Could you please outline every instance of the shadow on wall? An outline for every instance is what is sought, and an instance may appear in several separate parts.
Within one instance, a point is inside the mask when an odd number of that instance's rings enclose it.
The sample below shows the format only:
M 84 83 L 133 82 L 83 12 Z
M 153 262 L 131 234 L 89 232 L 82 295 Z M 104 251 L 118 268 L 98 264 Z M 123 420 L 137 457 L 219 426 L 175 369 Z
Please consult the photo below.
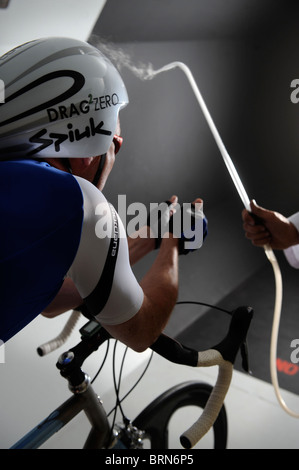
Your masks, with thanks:
M 182 201 L 186 202 L 200 196 L 213 205 L 230 194 L 231 183 L 220 154 L 197 101 L 186 77 L 181 70 L 175 69 L 161 74 L 149 81 L 141 81 L 126 69 L 120 71 L 128 89 L 130 104 L 120 115 L 122 130 L 125 140 L 122 152 L 110 177 L 106 190 L 111 198 L 115 198 L 115 194 L 127 194 L 128 203 L 139 201 L 147 204 L 164 200 L 176 193 Z M 232 74 L 237 58 L 242 56 L 243 50 L 231 43 L 227 44 L 210 42 L 203 44 L 196 42 L 189 44 L 177 43 L 121 45 L 138 62 L 142 59 L 144 63 L 152 62 L 154 69 L 178 59 L 190 67 L 215 122 L 224 141 L 229 148 L 234 126 L 234 111 L 238 95 L 236 91 L 239 84 L 236 74 Z M 222 59 L 214 62 L 212 58 L 217 56 L 220 48 L 223 52 Z
M 126 194 L 128 205 L 138 201 L 147 205 L 151 202 L 160 202 L 177 193 L 181 202 L 188 202 L 199 196 L 204 199 L 204 208 L 209 221 L 209 236 L 202 250 L 180 261 L 181 287 L 180 298 L 205 297 L 204 302 L 218 302 L 267 262 L 262 251 L 252 247 L 244 237 L 241 219 L 242 205 L 190 86 L 184 74 L 178 69 L 159 75 L 151 81 L 141 81 L 126 68 L 121 71 L 128 90 L 131 104 L 121 113 L 121 124 L 125 142 L 106 187 L 106 196 L 116 206 L 118 194 Z M 269 35 L 265 28 L 265 34 L 242 41 L 232 40 L 212 40 L 187 42 L 135 43 L 121 44 L 121 48 L 129 54 L 133 62 L 151 63 L 155 70 L 173 61 L 180 60 L 190 67 L 226 147 L 238 171 L 250 198 L 255 198 L 260 204 L 288 215 L 299 209 L 297 172 L 299 147 L 298 131 L 299 119 L 299 106 L 290 101 L 292 79 L 299 78 L 299 62 L 296 57 L 297 23 L 290 12 L 281 27 Z M 136 267 L 136 274 L 141 277 L 154 257 L 154 254 Z M 170 326 L 175 332 L 190 320 L 185 318 Z
M 191 254 L 180 261 L 180 299 L 195 300 L 217 303 L 260 267 L 264 260 L 263 254 L 258 250 L 254 250 L 244 237 L 241 218 L 242 204 L 187 79 L 181 71 L 177 69 L 158 76 L 149 82 L 140 81 L 127 70 L 122 72 L 130 98 L 130 105 L 121 112 L 121 124 L 125 142 L 106 187 L 106 195 L 117 206 L 117 195 L 125 193 L 128 205 L 134 202 L 142 202 L 148 206 L 150 202 L 160 202 L 177 193 L 180 202 L 188 202 L 199 196 L 204 199 L 204 209 L 209 221 L 209 235 L 204 246 L 198 253 Z M 232 157 L 237 167 L 243 154 L 242 142 L 234 131 L 239 115 L 237 111 L 241 91 L 235 63 L 243 60 L 248 46 L 210 42 L 203 44 L 135 44 L 126 46 L 133 56 L 142 57 L 144 62 L 149 61 L 154 57 L 158 68 L 174 60 L 184 60 L 190 67 L 228 151 L 232 147 L 234 151 Z M 182 319 L 179 313 L 173 316 L 168 328 L 170 334 L 175 334 L 194 320 L 192 315 Z M 154 259 L 154 253 L 134 268 L 138 277 L 142 277 Z M 249 188 L 251 182 L 245 173 L 240 176 Z M 213 61 L 222 48 L 221 60 Z M 243 74 L 246 75 L 246 68 L 242 67 Z M 247 53 L 247 68 L 250 61 Z M 217 86 L 220 80 L 222 87 Z

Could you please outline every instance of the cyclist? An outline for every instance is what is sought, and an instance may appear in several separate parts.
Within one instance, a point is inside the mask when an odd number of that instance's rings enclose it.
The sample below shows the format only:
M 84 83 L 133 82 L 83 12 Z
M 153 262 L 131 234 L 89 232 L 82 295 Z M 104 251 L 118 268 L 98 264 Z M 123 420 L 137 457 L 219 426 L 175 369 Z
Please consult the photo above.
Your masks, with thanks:
M 270 245 L 274 249 L 283 250 L 290 265 L 296 268 L 299 268 L 299 213 L 297 213 L 288 218 L 277 212 L 268 210 L 257 205 L 255 201 L 251 201 L 251 212 L 261 220 L 258 222 L 252 217 L 248 211 L 244 209 L 242 213 L 243 225 L 245 232 L 247 238 L 252 241 L 253 245 L 258 246 Z
M 79 306 L 87 316 L 93 316 L 115 337 L 137 351 L 142 351 L 153 343 L 166 325 L 176 301 L 178 292 L 178 255 L 183 252 L 181 240 L 168 233 L 162 238 L 156 260 L 139 284 L 130 266 L 155 248 L 157 241 L 150 237 L 152 228 L 144 227 L 141 231 L 149 236 L 127 239 L 125 230 L 119 217 L 102 192 L 121 145 L 119 111 L 129 103 L 126 88 L 118 72 L 107 58 L 88 43 L 68 38 L 47 38 L 30 42 L 12 50 L 0 58 L 0 76 L 5 85 L 5 103 L 1 104 L 0 131 L 0 202 L 2 222 L 0 264 L 1 271 L 0 336 L 6 342 L 39 314 L 52 317 Z M 166 212 L 168 219 L 173 216 L 178 197 L 173 196 Z

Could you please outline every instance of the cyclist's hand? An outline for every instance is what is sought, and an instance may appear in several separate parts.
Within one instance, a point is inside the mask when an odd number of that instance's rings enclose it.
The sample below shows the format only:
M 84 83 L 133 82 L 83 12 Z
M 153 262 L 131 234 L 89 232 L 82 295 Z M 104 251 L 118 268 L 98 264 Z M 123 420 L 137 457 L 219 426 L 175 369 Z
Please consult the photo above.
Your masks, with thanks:
M 194 200 L 192 204 L 184 204 L 180 207 L 177 197 L 173 196 L 171 199 L 163 203 L 159 204 L 159 208 L 153 210 L 148 217 L 148 225 L 151 229 L 151 233 L 155 238 L 156 243 L 154 247 L 159 248 L 161 244 L 163 237 L 168 237 L 170 232 L 174 237 L 179 239 L 178 245 L 179 249 L 179 254 L 187 254 L 191 251 L 195 251 L 202 246 L 203 241 L 207 234 L 207 220 L 204 216 L 202 209 L 203 203 L 202 199 L 198 198 Z
M 201 247 L 207 235 L 208 231 L 208 222 L 203 212 L 203 200 L 197 197 L 192 204 L 184 204 L 181 208 L 180 213 L 181 217 L 181 232 L 179 235 L 179 255 L 184 254 L 185 255 L 191 252 L 195 251 Z M 173 219 L 174 228 L 173 232 L 175 235 L 175 220 L 176 216 L 174 216 Z
M 155 239 L 155 249 L 159 248 L 161 244 L 163 238 L 166 234 L 170 232 L 170 220 L 176 211 L 176 207 L 178 202 L 177 196 L 173 195 L 170 199 L 159 204 L 157 208 L 153 209 L 150 213 L 148 217 L 147 224 L 150 229 L 150 236 Z
M 299 244 L 299 233 L 293 224 L 285 217 L 279 213 L 265 209 L 257 205 L 255 201 L 251 201 L 250 205 L 251 207 L 251 213 L 259 219 L 257 220 L 254 219 L 247 210 L 244 209 L 242 213 L 243 225 L 246 237 L 250 240 L 254 246 L 261 246 L 270 245 L 272 249 L 282 250 L 294 245 Z

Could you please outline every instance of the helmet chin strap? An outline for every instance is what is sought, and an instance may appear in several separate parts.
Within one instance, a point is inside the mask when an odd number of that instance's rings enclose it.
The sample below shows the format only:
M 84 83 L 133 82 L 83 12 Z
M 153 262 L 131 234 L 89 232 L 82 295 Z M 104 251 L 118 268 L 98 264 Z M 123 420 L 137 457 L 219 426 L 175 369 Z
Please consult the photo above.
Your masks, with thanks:
M 92 183 L 93 185 L 97 186 L 98 183 L 101 176 L 106 159 L 106 154 L 102 154 L 101 157 L 98 168 L 95 175 L 93 180 Z

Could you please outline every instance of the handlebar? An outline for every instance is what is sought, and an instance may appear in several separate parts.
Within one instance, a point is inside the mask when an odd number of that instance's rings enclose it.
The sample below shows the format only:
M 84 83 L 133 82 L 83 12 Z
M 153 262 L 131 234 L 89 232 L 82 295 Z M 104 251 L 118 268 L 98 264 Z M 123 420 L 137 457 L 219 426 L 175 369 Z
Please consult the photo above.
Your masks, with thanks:
M 183 447 L 190 450 L 209 430 L 214 424 L 222 407 L 231 382 L 233 367 L 239 349 L 243 347 L 246 340 L 247 333 L 253 316 L 253 309 L 249 307 L 240 307 L 232 312 L 232 317 L 227 335 L 219 344 L 207 350 L 199 352 L 184 346 L 177 341 L 161 333 L 157 340 L 150 348 L 166 359 L 174 363 L 194 367 L 204 367 L 219 366 L 217 381 L 201 416 L 188 430 L 181 435 L 180 440 Z M 78 386 L 84 379 L 85 375 L 81 369 L 84 361 L 102 344 L 112 336 L 96 321 L 90 321 L 80 329 L 82 336 L 81 342 L 76 346 L 60 356 L 57 366 L 62 376 L 69 381 L 70 388 Z
M 180 440 L 183 447 L 189 449 L 193 447 L 209 430 L 213 425 L 222 407 L 231 382 L 233 367 L 238 351 L 246 339 L 247 334 L 253 315 L 253 309 L 249 307 L 240 307 L 232 313 L 232 318 L 227 335 L 219 344 L 208 350 L 200 352 L 185 347 L 165 335 L 161 335 L 151 348 L 160 355 L 172 362 L 187 365 L 194 367 L 203 367 L 220 366 L 216 383 L 203 412 L 199 419 L 185 432 L 181 435 Z
M 69 318 L 60 334 L 52 340 L 43 344 L 37 348 L 37 353 L 41 356 L 47 355 L 60 347 L 65 343 L 70 336 L 76 325 L 78 321 L 81 316 L 80 312 L 76 310 L 73 310 Z

